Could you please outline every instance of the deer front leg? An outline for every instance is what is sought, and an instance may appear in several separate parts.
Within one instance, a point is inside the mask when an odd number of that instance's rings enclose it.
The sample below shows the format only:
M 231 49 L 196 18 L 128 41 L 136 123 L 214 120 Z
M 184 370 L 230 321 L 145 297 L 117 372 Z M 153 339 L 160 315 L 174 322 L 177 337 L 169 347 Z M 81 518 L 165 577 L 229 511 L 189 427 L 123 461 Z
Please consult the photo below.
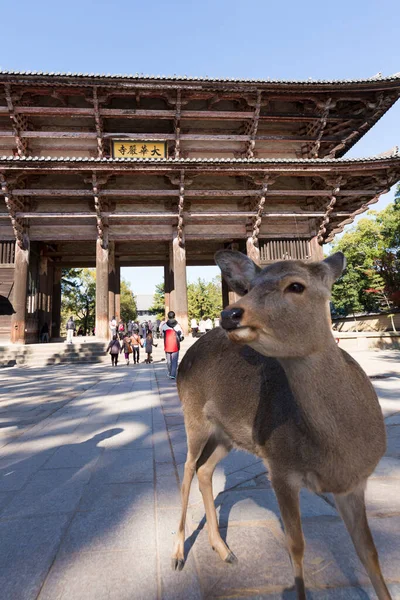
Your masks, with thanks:
M 272 483 L 278 502 L 284 526 L 286 540 L 291 560 L 295 581 L 295 587 L 298 600 L 306 600 L 303 566 L 304 548 L 304 539 L 302 529 L 299 502 L 299 489 L 291 487 L 285 480 L 273 478 Z
M 176 536 L 172 557 L 171 564 L 173 570 L 182 570 L 184 565 L 184 554 L 185 526 L 190 490 L 191 485 L 196 468 L 196 464 L 204 449 L 210 436 L 208 428 L 202 429 L 199 424 L 199 431 L 197 435 L 187 431 L 188 441 L 188 448 L 187 457 L 184 470 L 184 475 L 181 488 L 182 509 L 180 522 Z
M 362 483 L 354 492 L 344 495 L 335 495 L 335 501 L 342 518 L 351 537 L 357 553 L 369 576 L 379 600 L 391 600 L 391 597 L 382 575 L 377 552 L 368 523 L 365 508 L 365 483 Z
M 199 460 L 200 466 L 198 466 L 197 473 L 199 482 L 199 486 L 203 499 L 206 515 L 209 541 L 211 546 L 219 555 L 222 560 L 232 564 L 237 562 L 237 558 L 230 550 L 220 536 L 213 494 L 212 485 L 212 476 L 216 466 L 230 451 L 223 445 L 217 445 L 210 455 L 202 462 L 203 455 Z

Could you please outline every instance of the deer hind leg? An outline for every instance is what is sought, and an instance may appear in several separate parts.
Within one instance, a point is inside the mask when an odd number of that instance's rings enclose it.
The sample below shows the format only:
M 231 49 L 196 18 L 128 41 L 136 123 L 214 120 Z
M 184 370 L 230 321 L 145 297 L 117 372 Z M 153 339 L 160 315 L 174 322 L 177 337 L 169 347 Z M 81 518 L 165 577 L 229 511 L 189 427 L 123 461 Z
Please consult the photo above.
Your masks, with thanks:
M 176 535 L 172 557 L 171 564 L 173 570 L 182 570 L 184 565 L 184 554 L 185 526 L 190 490 L 191 485 L 196 468 L 196 464 L 206 445 L 210 435 L 209 429 L 196 435 L 188 435 L 188 451 L 184 471 L 184 475 L 181 488 L 182 512 L 177 534 Z
M 304 548 L 304 539 L 302 530 L 300 509 L 299 502 L 299 489 L 290 485 L 287 481 L 272 477 L 272 484 L 277 498 L 284 527 L 285 535 L 294 575 L 295 581 L 295 587 L 298 600 L 306 600 L 303 566 Z
M 354 492 L 344 495 L 335 495 L 335 501 L 342 518 L 351 537 L 357 553 L 361 561 L 369 576 L 379 600 L 390 600 L 391 597 L 382 575 L 377 552 L 367 520 L 365 505 L 365 484 L 363 483 Z
M 205 509 L 207 524 L 209 541 L 211 546 L 219 555 L 222 560 L 231 564 L 237 562 L 237 558 L 230 550 L 221 537 L 219 531 L 212 486 L 212 476 L 216 466 L 229 452 L 232 447 L 224 441 L 220 440 L 215 436 L 212 436 L 207 443 L 200 458 L 197 462 L 197 475 Z

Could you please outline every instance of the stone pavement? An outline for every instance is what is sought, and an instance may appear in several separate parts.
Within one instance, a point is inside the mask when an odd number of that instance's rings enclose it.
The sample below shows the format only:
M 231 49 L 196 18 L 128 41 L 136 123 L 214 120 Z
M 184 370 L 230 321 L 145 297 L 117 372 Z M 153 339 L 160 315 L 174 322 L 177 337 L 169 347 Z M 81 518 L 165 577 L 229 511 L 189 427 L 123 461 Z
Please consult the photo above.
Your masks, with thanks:
M 92 365 L 56 366 L 45 369 L 12 368 L 0 370 L 0 597 L 9 600 L 103 600 L 233 598 L 293 599 L 291 566 L 285 547 L 276 499 L 266 477 L 262 462 L 246 453 L 232 452 L 217 468 L 214 478 L 214 490 L 222 534 L 240 561 L 234 567 L 223 563 L 209 547 L 201 499 L 195 480 L 191 491 L 186 547 L 189 557 L 182 573 L 170 570 L 170 554 L 180 515 L 179 480 L 182 476 L 187 442 L 175 383 L 167 378 L 161 351 L 158 347 L 153 365 L 126 366 Z M 400 351 L 354 353 L 367 370 L 379 394 L 386 419 L 388 434 L 388 451 L 368 485 L 368 510 L 371 527 L 379 550 L 382 566 L 394 598 L 400 599 L 400 399 L 398 394 Z M 303 491 L 301 504 L 306 546 L 305 566 L 308 597 L 315 600 L 376 598 L 343 525 L 329 500 Z

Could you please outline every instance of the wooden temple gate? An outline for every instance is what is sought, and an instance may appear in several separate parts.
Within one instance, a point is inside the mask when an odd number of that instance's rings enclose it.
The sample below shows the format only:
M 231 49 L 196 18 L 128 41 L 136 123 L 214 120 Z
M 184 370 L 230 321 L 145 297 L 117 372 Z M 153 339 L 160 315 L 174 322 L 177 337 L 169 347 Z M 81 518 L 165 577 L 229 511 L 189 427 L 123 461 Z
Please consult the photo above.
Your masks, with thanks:
M 226 247 L 240 249 L 261 265 L 280 259 L 321 259 L 322 247 L 400 178 L 400 158 L 397 152 L 360 160 L 340 158 L 399 97 L 400 77 L 352 82 L 262 82 L 133 77 L 0 73 L 0 155 L 0 271 L 0 293 L 11 297 L 16 311 L 12 317 L 0 317 L 0 337 L 17 342 L 36 341 L 44 321 L 52 325 L 51 336 L 56 339 L 60 333 L 61 269 L 68 267 L 96 267 L 96 335 L 101 339 L 108 337 L 108 319 L 114 314 L 119 315 L 120 269 L 125 266 L 165 266 L 166 310 L 174 309 L 183 328 L 187 329 L 186 266 L 213 264 L 214 251 Z M 224 304 L 233 300 L 228 289 L 223 285 Z

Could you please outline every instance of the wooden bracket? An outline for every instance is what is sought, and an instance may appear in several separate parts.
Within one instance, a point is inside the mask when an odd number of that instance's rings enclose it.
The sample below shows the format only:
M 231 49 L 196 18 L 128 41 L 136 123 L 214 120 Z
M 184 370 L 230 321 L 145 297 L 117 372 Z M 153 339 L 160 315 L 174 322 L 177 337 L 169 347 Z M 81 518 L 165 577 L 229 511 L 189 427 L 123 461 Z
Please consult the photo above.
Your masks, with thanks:
M 183 248 L 185 246 L 184 233 L 184 222 L 183 218 L 184 204 L 185 182 L 184 177 L 184 170 L 182 169 L 180 173 L 179 195 L 178 208 L 178 216 L 177 233 L 177 237 L 179 245 Z
M 253 118 L 249 125 L 249 131 L 245 133 L 250 136 L 250 140 L 246 142 L 246 148 L 244 153 L 245 157 L 250 158 L 254 158 L 254 150 L 256 142 L 256 137 L 257 133 L 260 114 L 262 95 L 261 91 L 259 89 L 257 92 L 257 98 Z
M 12 196 L 12 192 L 9 190 L 6 178 L 3 174 L 0 174 L 0 183 L 5 202 L 11 222 L 16 242 L 19 247 L 26 250 L 29 245 L 27 238 L 26 228 L 22 220 L 17 215 L 17 211 L 24 211 L 24 204 L 17 198 Z
M 108 217 L 104 216 L 103 212 L 105 212 L 101 197 L 100 196 L 99 184 L 96 173 L 92 173 L 92 187 L 93 191 L 94 205 L 96 216 L 98 239 L 100 239 L 101 244 L 102 248 L 107 249 L 109 240 L 108 237 Z
M 324 244 L 327 227 L 329 223 L 331 213 L 334 209 L 337 199 L 337 195 L 340 191 L 340 187 L 342 184 L 342 178 L 338 177 L 332 190 L 332 194 L 331 195 L 323 217 L 317 235 L 317 240 L 320 245 Z
M 26 156 L 27 152 L 27 140 L 22 138 L 21 133 L 22 132 L 28 129 L 28 121 L 26 117 L 17 113 L 15 110 L 10 84 L 7 83 L 3 85 L 5 89 L 5 94 L 8 110 L 12 125 L 16 146 L 17 155 L 22 157 Z

